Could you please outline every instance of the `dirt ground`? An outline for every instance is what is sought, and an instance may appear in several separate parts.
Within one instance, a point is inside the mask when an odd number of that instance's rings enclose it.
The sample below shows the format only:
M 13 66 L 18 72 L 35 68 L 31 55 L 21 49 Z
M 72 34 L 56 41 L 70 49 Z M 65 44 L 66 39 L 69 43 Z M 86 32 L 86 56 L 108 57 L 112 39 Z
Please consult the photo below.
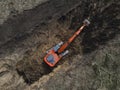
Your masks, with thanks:
M 120 66 L 119 68 L 120 60 L 120 15 L 119 11 L 120 3 L 119 1 L 107 1 L 101 0 L 103 1 L 92 0 L 88 1 L 70 0 L 71 1 L 64 0 L 58 1 L 60 0 L 52 0 L 54 1 L 49 1 L 30 10 L 25 11 L 21 14 L 17 14 L 16 17 L 11 17 L 0 26 L 1 33 L 0 46 L 0 86 L 1 90 L 22 90 L 20 89 L 26 90 L 30 89 L 31 90 L 64 90 L 68 89 L 69 90 L 120 90 Z M 53 46 L 61 41 L 65 41 L 82 25 L 82 21 L 86 18 L 90 18 L 91 24 L 87 27 L 84 30 L 68 48 L 70 53 L 66 56 L 58 63 L 56 67 L 50 69 L 43 61 L 43 57 L 45 56 L 45 52 Z M 2 31 L 6 29 L 6 32 Z

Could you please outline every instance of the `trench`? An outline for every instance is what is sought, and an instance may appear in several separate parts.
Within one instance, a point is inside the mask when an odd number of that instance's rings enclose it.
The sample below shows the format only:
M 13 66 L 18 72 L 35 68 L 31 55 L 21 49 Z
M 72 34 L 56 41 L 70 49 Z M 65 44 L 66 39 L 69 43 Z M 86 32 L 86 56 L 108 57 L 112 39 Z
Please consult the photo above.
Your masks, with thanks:
M 93 4 L 89 4 L 92 2 L 85 2 L 81 5 L 83 6 L 79 5 L 77 6 L 73 9 L 64 15 L 63 15 L 55 21 L 52 21 L 50 25 L 47 25 L 45 29 L 48 29 L 45 31 L 43 31 L 42 35 L 41 32 L 36 32 L 35 35 L 37 34 L 38 39 L 40 36 L 41 38 L 41 40 L 37 45 L 36 49 L 33 51 L 28 51 L 25 57 L 20 61 L 16 64 L 16 68 L 19 75 L 23 76 L 24 79 L 27 84 L 31 84 L 38 80 L 44 75 L 46 75 L 52 72 L 54 68 L 58 67 L 51 68 L 48 66 L 43 62 L 43 58 L 45 54 L 46 49 L 47 50 L 54 45 L 61 41 L 66 41 L 82 24 L 82 22 L 84 19 L 89 17 L 91 22 L 90 26 L 86 27 L 85 29 L 77 39 L 67 48 L 71 50 L 71 51 L 69 55 L 64 57 L 58 64 L 59 65 L 65 64 L 64 63 L 64 61 L 67 60 L 73 56 L 77 54 L 82 54 L 82 55 L 90 53 L 98 48 L 99 46 L 104 45 L 110 40 L 114 38 L 117 34 L 119 34 L 119 27 L 120 20 L 116 18 L 119 14 L 118 12 L 119 10 L 117 3 L 114 3 L 106 7 L 101 11 L 101 8 L 99 7 L 95 9 L 93 9 Z M 115 13 L 114 15 L 111 13 Z M 35 57 L 35 58 L 32 57 L 36 56 Z M 69 29 L 69 33 L 68 31 Z M 49 36 L 48 34 L 49 32 Z M 36 53 L 37 51 L 37 55 Z

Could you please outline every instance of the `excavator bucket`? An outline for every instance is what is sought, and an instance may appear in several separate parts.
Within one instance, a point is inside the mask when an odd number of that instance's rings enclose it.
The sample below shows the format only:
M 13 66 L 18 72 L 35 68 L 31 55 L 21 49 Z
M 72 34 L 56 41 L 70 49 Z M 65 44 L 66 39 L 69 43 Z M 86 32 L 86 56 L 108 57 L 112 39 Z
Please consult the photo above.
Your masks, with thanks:
M 86 19 L 82 22 L 87 26 L 90 24 L 90 21 Z

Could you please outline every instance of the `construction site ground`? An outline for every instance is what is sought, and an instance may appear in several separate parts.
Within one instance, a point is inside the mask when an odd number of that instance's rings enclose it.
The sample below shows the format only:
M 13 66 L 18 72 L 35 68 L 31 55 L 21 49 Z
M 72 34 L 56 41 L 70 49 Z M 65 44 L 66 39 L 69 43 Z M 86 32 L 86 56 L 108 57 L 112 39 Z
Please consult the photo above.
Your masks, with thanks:
M 8 19 L 0 26 L 1 35 L 0 36 L 0 90 L 29 90 L 27 89 L 34 90 L 120 90 L 120 14 L 119 9 L 120 5 L 120 1 L 103 1 L 105 0 L 100 1 L 94 0 L 87 1 L 81 0 L 82 1 L 76 0 L 70 0 L 69 2 L 66 0 L 51 0 L 53 1 L 48 1 L 41 4 L 37 6 L 32 9 L 23 11 L 22 13 L 16 13 L 9 15 Z M 82 32 L 75 40 L 67 49 L 69 50 L 69 54 L 62 58 L 62 59 L 55 67 L 51 68 L 44 63 L 43 59 L 46 54 L 46 51 L 55 45 L 62 41 L 66 42 L 81 25 L 84 19 L 89 18 L 92 23 L 82 31 Z

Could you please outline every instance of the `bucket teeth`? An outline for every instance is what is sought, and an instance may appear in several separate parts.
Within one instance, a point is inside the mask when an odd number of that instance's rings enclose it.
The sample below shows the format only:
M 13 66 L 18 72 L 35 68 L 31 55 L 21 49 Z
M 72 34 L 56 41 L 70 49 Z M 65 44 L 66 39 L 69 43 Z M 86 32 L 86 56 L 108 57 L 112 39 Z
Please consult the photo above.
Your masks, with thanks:
M 83 22 L 87 27 L 90 23 L 91 22 L 87 19 L 86 18 Z

